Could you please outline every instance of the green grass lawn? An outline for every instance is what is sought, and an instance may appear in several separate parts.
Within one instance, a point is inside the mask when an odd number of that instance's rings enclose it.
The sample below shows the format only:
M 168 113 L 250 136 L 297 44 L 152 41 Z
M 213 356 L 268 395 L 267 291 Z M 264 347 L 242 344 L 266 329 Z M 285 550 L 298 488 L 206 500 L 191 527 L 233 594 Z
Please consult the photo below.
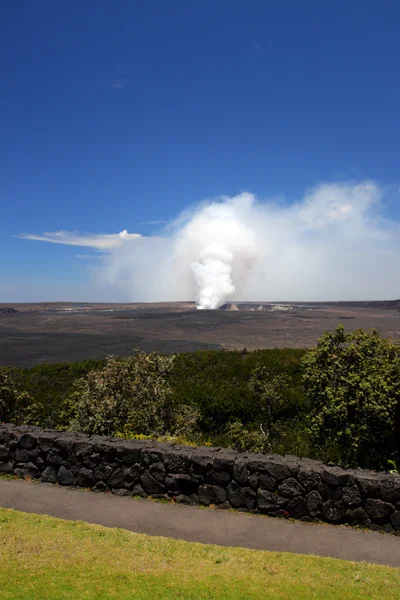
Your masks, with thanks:
M 399 600 L 400 569 L 315 557 L 204 545 L 136 534 L 127 531 L 17 512 L 9 509 L 0 509 L 0 600 L 23 599 L 35 600 L 92 599 L 100 600 L 163 599 L 246 599 L 259 598 L 264 600 L 309 599 L 327 600 L 360 599 Z

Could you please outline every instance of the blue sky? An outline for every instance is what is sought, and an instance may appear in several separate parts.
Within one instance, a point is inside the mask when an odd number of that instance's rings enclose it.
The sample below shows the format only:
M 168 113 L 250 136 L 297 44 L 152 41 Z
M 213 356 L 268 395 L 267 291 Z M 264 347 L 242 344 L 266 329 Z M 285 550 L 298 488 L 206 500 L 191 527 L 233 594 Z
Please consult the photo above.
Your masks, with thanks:
M 75 231 L 92 234 L 115 234 L 125 230 L 147 236 L 157 234 L 162 224 L 147 222 L 170 221 L 189 206 L 204 199 L 250 191 L 262 199 L 279 195 L 287 205 L 302 198 L 307 189 L 320 183 L 373 180 L 384 188 L 384 214 L 392 220 L 399 220 L 400 182 L 400 3 L 396 0 L 300 1 L 229 0 L 190 2 L 182 0 L 65 2 L 21 0 L 2 4 L 0 23 L 0 301 L 131 299 L 131 293 L 104 286 L 92 274 L 95 259 L 78 258 L 76 254 L 98 256 L 98 249 L 20 239 L 20 233 L 41 236 L 44 232 Z

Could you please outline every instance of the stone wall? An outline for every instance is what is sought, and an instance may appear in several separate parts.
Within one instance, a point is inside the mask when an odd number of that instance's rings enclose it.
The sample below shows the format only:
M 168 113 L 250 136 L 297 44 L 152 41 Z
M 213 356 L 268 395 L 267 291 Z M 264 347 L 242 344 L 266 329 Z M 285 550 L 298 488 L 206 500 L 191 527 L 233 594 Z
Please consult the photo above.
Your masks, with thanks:
M 345 523 L 391 532 L 400 530 L 400 476 L 361 470 L 352 471 L 326 466 L 319 462 L 290 456 L 240 454 L 230 450 L 214 448 L 178 446 L 138 440 L 129 441 L 98 436 L 88 436 L 29 427 L 20 427 L 0 424 L 0 472 L 62 485 L 92 488 L 97 491 L 109 491 L 118 495 L 163 497 L 187 504 L 214 505 L 218 508 L 232 508 L 279 517 L 300 519 L 304 521 L 325 521 L 331 523 Z

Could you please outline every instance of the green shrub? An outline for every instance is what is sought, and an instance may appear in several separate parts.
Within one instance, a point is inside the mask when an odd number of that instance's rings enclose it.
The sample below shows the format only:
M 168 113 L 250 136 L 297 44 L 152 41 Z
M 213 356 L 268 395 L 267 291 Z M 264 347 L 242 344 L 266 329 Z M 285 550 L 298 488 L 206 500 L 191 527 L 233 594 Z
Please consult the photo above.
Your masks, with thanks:
M 251 394 L 253 401 L 257 406 L 257 418 L 250 426 L 246 426 L 240 421 L 236 420 L 228 424 L 225 433 L 228 445 L 234 449 L 241 452 L 247 451 L 249 452 L 266 453 L 271 451 L 274 441 L 281 435 L 286 411 L 290 402 L 287 393 L 291 382 L 287 375 L 273 375 L 269 367 L 258 365 L 252 371 L 247 387 Z
M 85 360 L 81 362 L 46 364 L 37 365 L 31 368 L 22 368 L 14 367 L 6 369 L 11 375 L 18 390 L 25 391 L 31 396 L 35 404 L 41 405 L 41 421 L 40 425 L 51 428 L 57 428 L 61 426 L 60 413 L 64 407 L 65 402 L 72 392 L 74 381 L 87 375 L 90 371 L 101 369 L 105 364 L 105 360 Z
M 74 391 L 68 401 L 64 415 L 64 419 L 69 421 L 68 428 L 91 434 L 113 435 L 118 432 L 158 437 L 167 434 L 176 434 L 180 428 L 188 432 L 189 428 L 194 428 L 197 415 L 195 411 L 174 405 L 172 391 L 167 381 L 167 377 L 173 366 L 175 356 L 164 356 L 154 353 L 149 354 L 139 351 L 133 357 L 125 358 L 108 357 L 106 364 L 101 370 L 89 372 L 87 376 L 76 381 L 74 385 Z
M 0 369 L 0 422 L 14 423 L 19 425 L 26 424 L 38 425 L 41 419 L 40 406 L 36 404 L 27 392 L 19 391 L 16 386 L 11 372 L 6 369 Z
M 260 406 L 259 399 L 255 397 L 248 384 L 254 369 L 258 367 L 266 367 L 271 377 L 284 374 L 291 381 L 286 393 L 288 401 L 285 411 L 286 418 L 291 419 L 306 408 L 301 376 L 301 358 L 305 355 L 305 350 L 287 349 L 269 349 L 249 352 L 239 351 L 201 351 L 177 355 L 169 380 L 174 390 L 174 397 L 177 403 L 187 403 L 194 404 L 199 408 L 201 415 L 201 424 L 203 431 L 215 434 L 221 434 L 231 422 L 238 420 L 249 426 L 260 418 Z
M 387 461 L 399 457 L 400 369 L 400 347 L 389 340 L 381 338 L 375 330 L 370 333 L 360 330 L 350 333 L 346 333 L 343 326 L 339 326 L 334 333 L 325 333 L 320 339 L 316 347 L 308 352 L 303 360 L 305 389 L 311 408 L 308 429 L 314 444 L 320 450 L 321 458 L 329 457 L 334 460 L 349 465 L 378 468 L 387 466 Z
M 261 425 L 257 428 L 254 427 L 250 429 L 246 427 L 239 421 L 234 421 L 227 426 L 226 433 L 228 442 L 227 446 L 239 452 L 244 452 L 267 453 L 270 451 L 270 441 L 269 436 L 267 436 Z

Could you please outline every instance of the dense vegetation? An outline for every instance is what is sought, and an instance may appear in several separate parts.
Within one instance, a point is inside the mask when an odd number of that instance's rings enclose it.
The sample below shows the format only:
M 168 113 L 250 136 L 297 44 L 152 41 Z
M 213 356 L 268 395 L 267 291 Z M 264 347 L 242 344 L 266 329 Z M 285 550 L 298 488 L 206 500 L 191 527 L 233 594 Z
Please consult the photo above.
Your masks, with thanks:
M 359 331 L 349 334 L 340 326 L 335 333 L 324 333 L 315 348 L 307 352 L 302 350 L 206 351 L 181 354 L 171 357 L 139 352 L 126 359 L 111 357 L 105 360 L 38 366 L 30 369 L 6 368 L 0 369 L 0 420 L 36 424 L 48 427 L 130 437 L 144 436 L 203 444 L 229 446 L 242 451 L 274 452 L 313 457 L 340 464 L 376 468 L 392 468 L 399 463 L 400 437 L 400 347 L 372 332 Z

